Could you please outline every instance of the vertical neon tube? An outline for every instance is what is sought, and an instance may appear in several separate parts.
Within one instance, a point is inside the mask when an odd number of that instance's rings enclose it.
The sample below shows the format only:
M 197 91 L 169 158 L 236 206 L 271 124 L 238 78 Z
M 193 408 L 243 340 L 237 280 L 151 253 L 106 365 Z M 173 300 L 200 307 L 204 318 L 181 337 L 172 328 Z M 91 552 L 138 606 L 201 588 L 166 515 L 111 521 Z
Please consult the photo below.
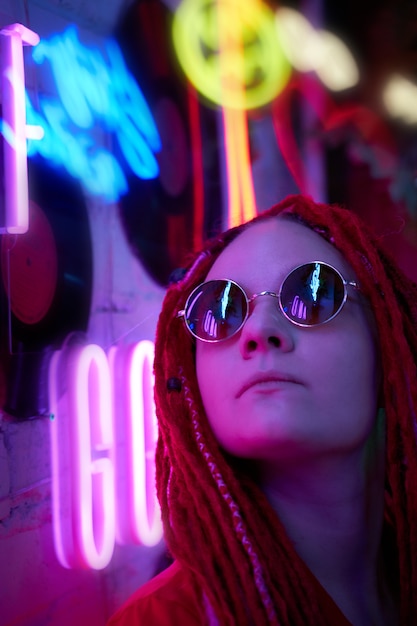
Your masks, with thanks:
M 114 439 L 114 459 L 115 481 L 117 496 L 116 525 L 115 530 L 116 542 L 121 545 L 126 545 L 135 542 L 131 530 L 131 517 L 132 481 L 130 477 L 131 465 L 130 459 L 131 455 L 131 430 L 128 409 L 130 398 L 129 382 L 125 365 L 128 346 L 111 346 L 107 355 L 109 365 L 112 390 L 112 404 Z
M 1 85 L 3 116 L 1 131 L 3 135 L 5 208 L 5 214 L 0 225 L 0 233 L 20 234 L 27 232 L 29 224 L 28 209 L 28 190 L 26 132 L 25 89 L 23 53 L 23 44 L 36 45 L 39 41 L 38 35 L 20 24 L 14 24 L 0 30 L 1 57 L 2 61 L 1 78 Z
M 247 118 L 244 99 L 245 99 L 243 45 L 238 18 L 239 4 L 220 0 L 217 4 L 219 39 L 219 53 L 222 90 L 226 97 L 224 97 L 223 116 L 228 186 L 228 215 L 227 228 L 236 226 L 256 215 L 256 208 L 251 167 L 250 163 Z M 228 100 L 227 93 L 232 89 L 237 106 L 232 108 L 227 105 Z
M 152 370 L 154 354 L 154 344 L 149 341 L 142 341 L 137 344 L 113 347 L 109 350 L 108 357 L 113 387 L 113 412 L 115 439 L 115 467 L 118 498 L 116 516 L 116 542 L 123 545 L 135 543 L 149 546 L 156 545 L 162 537 L 162 527 L 155 486 L 155 446 L 157 435 L 157 427 L 153 395 L 154 378 Z
M 228 185 L 229 205 L 227 228 L 236 226 L 256 216 L 256 206 L 249 152 L 246 111 L 242 110 L 233 110 L 226 107 L 223 110 L 223 119 L 225 135 L 225 143 Z
M 154 458 L 157 433 L 157 427 L 153 397 L 154 377 L 153 372 L 154 344 L 149 341 L 140 341 L 133 349 L 130 359 L 128 376 L 130 392 L 129 413 L 129 418 L 131 430 L 131 475 L 132 529 L 136 540 L 145 545 L 149 546 L 156 545 L 162 537 L 162 530 L 159 505 L 156 497 L 155 484 L 155 462 Z
M 75 541 L 81 563 L 86 567 L 101 569 L 109 563 L 113 554 L 115 539 L 115 485 L 112 453 L 114 444 L 113 437 L 112 407 L 110 374 L 106 356 L 103 350 L 97 345 L 90 345 L 73 348 L 68 359 L 68 396 L 71 419 L 71 446 L 72 452 L 74 533 Z
M 70 478 L 70 465 L 68 461 L 69 451 L 65 445 L 69 440 L 67 428 L 68 424 L 68 416 L 64 406 L 66 398 L 59 388 L 60 381 L 65 380 L 60 369 L 62 352 L 60 351 L 53 354 L 49 366 L 49 404 L 51 412 L 50 433 L 52 488 L 52 504 L 53 532 L 55 551 L 58 560 L 63 567 L 70 568 L 75 565 L 70 506 L 71 491 Z
M 203 247 L 204 231 L 204 187 L 203 156 L 203 152 L 200 123 L 199 106 L 198 100 L 195 91 L 192 86 L 188 83 L 188 109 L 190 122 L 192 166 L 193 176 L 193 205 L 194 209 L 193 220 L 193 250 L 199 250 Z
M 149 546 L 157 544 L 162 537 L 162 527 L 155 486 L 155 464 L 154 460 L 157 428 L 153 395 L 153 363 L 154 347 L 151 341 L 143 341 L 133 345 L 111 348 L 107 357 L 98 345 L 70 346 L 52 356 L 49 371 L 49 385 L 51 416 L 52 505 L 55 552 L 60 563 L 67 568 L 79 567 L 101 569 L 111 562 L 115 541 L 122 544 L 137 543 Z
M 72 346 L 53 354 L 49 368 L 49 398 L 51 411 L 50 435 L 51 443 L 52 497 L 53 529 L 55 553 L 62 566 L 68 568 L 83 567 L 101 569 L 107 565 L 112 556 L 115 539 L 115 511 L 113 457 L 112 459 L 113 441 L 110 389 L 110 376 L 105 354 L 98 346 L 76 347 Z

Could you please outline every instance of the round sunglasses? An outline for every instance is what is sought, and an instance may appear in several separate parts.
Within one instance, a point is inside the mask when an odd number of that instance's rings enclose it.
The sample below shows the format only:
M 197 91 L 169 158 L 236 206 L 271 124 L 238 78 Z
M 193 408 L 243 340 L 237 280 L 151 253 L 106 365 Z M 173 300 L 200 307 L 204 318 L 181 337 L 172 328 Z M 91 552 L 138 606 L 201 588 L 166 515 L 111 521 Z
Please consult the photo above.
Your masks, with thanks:
M 200 341 L 214 343 L 229 339 L 241 330 L 249 315 L 250 304 L 259 296 L 270 296 L 276 298 L 281 312 L 292 323 L 301 327 L 314 327 L 329 322 L 341 311 L 347 299 L 347 286 L 359 289 L 358 282 L 345 280 L 339 271 L 330 264 L 320 261 L 313 261 L 298 266 L 289 272 L 282 282 L 279 292 L 263 291 L 248 297 L 243 288 L 233 280 L 227 279 L 210 280 L 199 285 L 191 293 L 187 299 L 184 309 L 178 312 L 177 317 L 183 317 L 186 327 L 191 334 Z

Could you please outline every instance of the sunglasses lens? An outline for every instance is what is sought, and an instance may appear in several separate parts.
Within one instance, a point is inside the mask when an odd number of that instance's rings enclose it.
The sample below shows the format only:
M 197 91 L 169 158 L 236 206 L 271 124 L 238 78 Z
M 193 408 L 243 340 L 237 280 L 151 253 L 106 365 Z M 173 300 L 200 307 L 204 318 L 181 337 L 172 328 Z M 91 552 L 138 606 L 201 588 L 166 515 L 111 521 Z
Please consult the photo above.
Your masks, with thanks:
M 230 337 L 239 330 L 247 313 L 247 301 L 244 293 L 238 285 L 228 280 L 213 280 L 199 285 L 190 295 L 185 306 L 185 321 L 192 334 L 203 341 L 214 342 L 223 340 Z
M 343 304 L 345 297 L 345 290 L 343 279 L 335 269 L 322 263 L 317 262 L 306 264 L 292 271 L 285 280 L 281 290 L 281 300 L 283 311 L 288 318 L 298 324 L 308 326 L 318 325 L 328 321 L 337 314 Z

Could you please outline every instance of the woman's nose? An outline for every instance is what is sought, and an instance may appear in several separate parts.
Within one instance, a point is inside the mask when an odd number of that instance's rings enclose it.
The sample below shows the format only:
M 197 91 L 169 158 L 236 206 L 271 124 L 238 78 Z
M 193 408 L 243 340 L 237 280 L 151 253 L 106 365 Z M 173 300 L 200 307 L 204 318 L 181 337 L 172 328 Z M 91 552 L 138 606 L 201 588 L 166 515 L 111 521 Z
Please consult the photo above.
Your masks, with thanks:
M 267 296 L 258 298 L 251 304 L 251 311 L 247 320 L 241 331 L 239 341 L 241 354 L 245 358 L 250 358 L 255 352 L 265 352 L 271 349 L 280 349 L 281 351 L 290 352 L 294 347 L 294 330 L 291 323 L 285 319 L 279 308 L 277 300 Z

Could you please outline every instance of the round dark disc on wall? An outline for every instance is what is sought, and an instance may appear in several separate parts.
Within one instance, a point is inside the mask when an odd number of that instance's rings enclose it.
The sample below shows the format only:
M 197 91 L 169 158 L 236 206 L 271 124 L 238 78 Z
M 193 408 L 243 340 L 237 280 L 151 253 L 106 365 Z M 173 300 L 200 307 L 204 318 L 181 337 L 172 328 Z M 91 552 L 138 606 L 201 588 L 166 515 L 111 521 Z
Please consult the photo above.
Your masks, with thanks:
M 137 81 L 152 114 L 161 140 L 161 151 L 155 155 L 159 166 L 159 177 L 149 180 L 143 180 L 128 174 L 128 192 L 119 200 L 121 219 L 132 250 L 155 281 L 163 285 L 167 285 L 170 274 L 193 248 L 194 195 L 192 141 L 188 105 L 188 88 L 185 80 L 180 80 L 171 43 L 171 13 L 163 3 L 156 0 L 139 0 L 134 2 L 123 16 L 116 30 L 116 36 L 130 71 Z
M 6 235 L 2 237 L 1 246 L 2 287 L 8 304 L 9 314 L 9 343 L 12 352 L 37 352 L 49 347 L 58 348 L 72 331 L 87 329 L 90 310 L 92 283 L 92 250 L 87 207 L 79 184 L 64 171 L 50 166 L 43 159 L 37 158 L 28 162 L 30 209 L 30 223 L 27 234 L 14 236 Z

